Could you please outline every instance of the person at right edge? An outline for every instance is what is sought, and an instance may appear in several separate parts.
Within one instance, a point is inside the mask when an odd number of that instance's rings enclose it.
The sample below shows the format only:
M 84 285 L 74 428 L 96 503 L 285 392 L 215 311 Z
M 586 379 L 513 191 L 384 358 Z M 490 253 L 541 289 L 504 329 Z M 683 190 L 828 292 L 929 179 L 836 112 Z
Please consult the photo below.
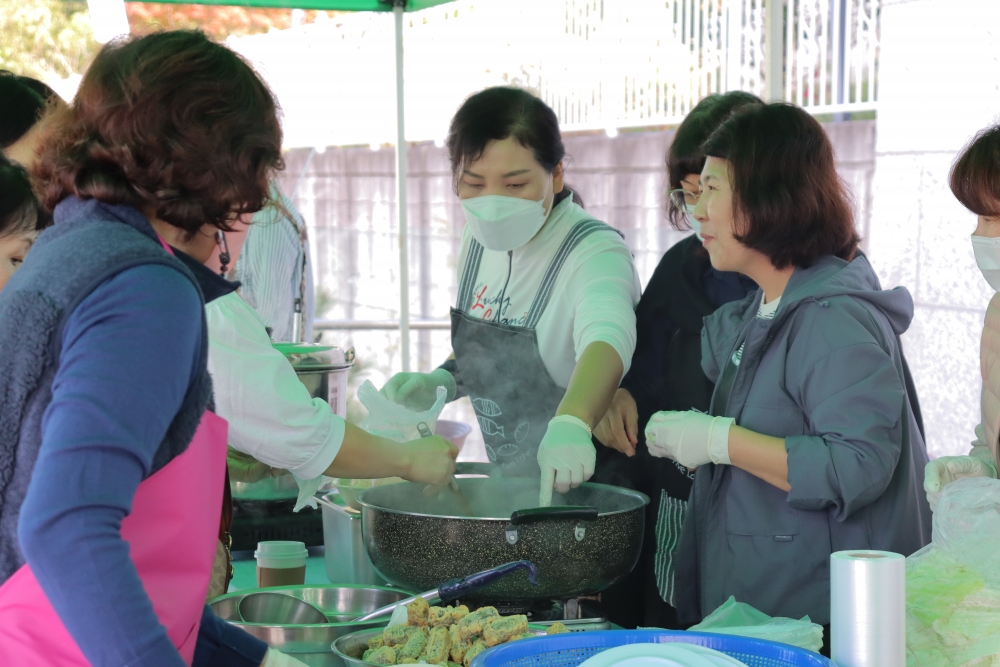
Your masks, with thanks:
M 787 104 L 751 105 L 734 113 L 705 142 L 700 198 L 693 213 L 714 268 L 748 275 L 760 288 L 743 300 L 725 305 L 704 320 L 701 367 L 715 384 L 709 414 L 692 410 L 656 412 L 645 427 L 647 445 L 654 456 L 669 458 L 696 472 L 678 547 L 674 595 L 680 623 L 697 623 L 732 596 L 772 616 L 810 619 L 824 626 L 830 623 L 830 554 L 847 549 L 886 550 L 907 556 L 930 542 L 930 511 L 921 487 L 928 456 L 907 393 L 899 338 L 913 319 L 913 301 L 905 288 L 882 290 L 870 263 L 857 250 L 859 242 L 851 208 L 835 168 L 833 148 L 821 125 L 805 110 Z
M 42 233 L 0 295 L 0 475 L 0 665 L 72 667 L 290 667 L 304 664 L 217 618 L 205 603 L 219 532 L 226 464 L 226 422 L 214 414 L 203 293 L 199 282 L 163 239 L 182 234 L 206 260 L 220 229 L 227 229 L 238 216 L 259 210 L 268 199 L 268 180 L 281 166 L 281 132 L 274 95 L 240 56 L 195 31 L 173 31 L 115 40 L 102 48 L 85 74 L 71 107 L 54 110 L 44 127 L 31 171 L 41 204 L 54 211 L 54 225 Z
M 980 363 L 982 378 L 981 403 L 981 420 L 975 431 L 976 438 L 968 455 L 940 457 L 930 462 L 925 470 L 924 486 L 931 508 L 935 509 L 945 486 L 961 478 L 970 477 L 997 478 L 998 439 L 1000 432 L 1000 320 L 1000 124 L 982 130 L 956 161 L 951 174 L 950 187 L 956 198 L 971 212 L 977 214 L 977 225 L 971 238 L 976 263 L 987 283 L 997 292 L 988 303 L 981 340 Z

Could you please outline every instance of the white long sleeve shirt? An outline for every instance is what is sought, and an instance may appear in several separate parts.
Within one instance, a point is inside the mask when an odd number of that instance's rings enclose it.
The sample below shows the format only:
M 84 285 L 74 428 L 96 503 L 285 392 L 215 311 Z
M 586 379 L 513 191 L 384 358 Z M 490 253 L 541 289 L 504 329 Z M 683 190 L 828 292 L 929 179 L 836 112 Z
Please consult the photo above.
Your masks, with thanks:
M 312 269 L 305 232 L 305 223 L 291 201 L 283 195 L 277 185 L 272 184 L 271 196 L 283 206 L 292 217 L 287 216 L 273 205 L 268 205 L 254 215 L 234 269 L 236 277 L 241 283 L 240 294 L 247 303 L 255 309 L 263 322 L 272 329 L 272 338 L 277 341 L 292 341 L 295 298 L 302 297 L 305 317 L 303 341 L 312 341 L 315 303 Z
M 229 422 L 229 445 L 272 467 L 288 470 L 301 480 L 314 480 L 322 475 L 338 454 L 344 438 L 345 424 L 322 399 L 312 398 L 286 358 L 272 347 L 261 318 L 235 291 L 206 304 L 209 341 L 208 369 L 213 379 L 216 413 Z
M 555 282 L 550 300 L 535 329 L 542 360 L 555 383 L 561 387 L 567 387 L 576 363 L 586 347 L 593 342 L 602 341 L 612 346 L 620 355 L 626 373 L 629 369 L 636 342 L 636 323 L 634 310 L 641 293 L 641 285 L 630 250 L 618 234 L 600 230 L 584 238 L 569 256 Z M 563 240 L 576 223 L 594 217 L 567 197 L 555 207 L 539 233 L 527 244 L 513 251 L 508 282 L 508 252 L 484 250 L 471 304 L 466 312 L 473 316 L 492 321 L 498 308 L 502 308 L 500 323 L 522 326 L 545 273 Z M 464 231 L 458 265 L 460 283 L 472 237 L 468 225 Z

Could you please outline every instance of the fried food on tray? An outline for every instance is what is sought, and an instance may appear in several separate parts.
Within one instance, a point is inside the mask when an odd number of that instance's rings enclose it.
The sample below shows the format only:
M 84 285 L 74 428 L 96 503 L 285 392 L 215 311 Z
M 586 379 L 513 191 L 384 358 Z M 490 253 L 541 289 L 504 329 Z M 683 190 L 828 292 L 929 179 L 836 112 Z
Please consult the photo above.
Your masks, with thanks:
M 430 607 L 428 617 L 428 625 L 433 628 L 441 626 L 448 627 L 452 625 L 469 614 L 468 606 L 463 605 L 458 607 Z
M 372 638 L 368 643 L 369 649 L 373 649 L 372 650 L 380 648 L 385 644 L 383 635 L 379 634 Z
M 423 652 L 428 642 L 428 635 L 422 628 L 416 632 L 412 633 L 407 641 L 401 648 L 397 650 L 397 659 L 400 663 L 404 659 L 412 658 L 417 661 Z
M 513 637 L 527 632 L 528 628 L 527 616 L 523 615 L 513 615 L 511 616 L 491 619 L 485 626 L 483 630 L 483 638 L 487 647 L 492 647 L 510 640 Z
M 462 639 L 460 634 L 458 625 L 456 624 L 449 627 L 450 641 L 450 655 L 452 660 L 457 663 L 461 663 L 465 654 L 472 645 L 472 640 Z
M 410 626 L 425 626 L 428 624 L 429 604 L 425 599 L 419 597 L 411 603 L 407 605 L 408 618 L 407 623 Z
M 538 636 L 533 632 L 529 631 L 522 634 L 512 637 L 509 641 L 516 641 L 521 639 L 525 639 L 532 638 Z
M 468 639 L 474 636 L 481 636 L 485 626 L 490 620 L 501 617 L 499 613 L 495 607 L 483 607 L 466 616 L 457 623 L 460 635 L 463 639 Z
M 412 634 L 419 631 L 419 628 L 406 625 L 400 625 L 387 628 L 382 635 L 384 646 L 395 646 L 405 644 L 409 639 Z
M 465 654 L 463 661 L 464 667 L 470 667 L 472 660 L 481 653 L 487 649 L 485 642 L 481 639 L 477 639 Z
M 556 622 L 547 628 L 546 633 L 547 635 L 551 635 L 569 633 L 570 631 L 566 625 L 560 622 Z
M 372 663 L 380 665 L 388 666 L 396 664 L 396 652 L 392 647 L 385 646 L 374 650 L 365 660 Z
M 449 656 L 451 642 L 448 628 L 441 626 L 431 629 L 426 645 L 425 652 L 426 662 L 432 664 L 442 664 L 446 662 Z

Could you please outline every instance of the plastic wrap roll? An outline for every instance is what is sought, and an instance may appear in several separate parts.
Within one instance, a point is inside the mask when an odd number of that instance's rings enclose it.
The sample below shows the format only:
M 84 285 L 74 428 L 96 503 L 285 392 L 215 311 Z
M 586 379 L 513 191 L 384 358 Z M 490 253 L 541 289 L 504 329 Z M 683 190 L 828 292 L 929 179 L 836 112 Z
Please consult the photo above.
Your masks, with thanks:
M 906 667 L 905 608 L 905 557 L 888 551 L 839 551 L 831 555 L 831 659 L 840 667 Z

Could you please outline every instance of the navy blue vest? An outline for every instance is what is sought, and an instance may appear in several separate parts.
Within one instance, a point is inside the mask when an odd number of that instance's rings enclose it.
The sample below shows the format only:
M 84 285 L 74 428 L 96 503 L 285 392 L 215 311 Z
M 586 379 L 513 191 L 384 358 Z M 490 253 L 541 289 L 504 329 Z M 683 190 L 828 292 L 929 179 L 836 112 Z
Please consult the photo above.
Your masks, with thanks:
M 17 541 L 18 516 L 40 448 L 42 417 L 52 398 L 52 383 L 59 365 L 63 328 L 75 308 L 102 283 L 124 270 L 146 264 L 166 264 L 188 277 L 201 296 L 198 280 L 182 262 L 164 252 L 147 220 L 134 208 L 68 198 L 56 206 L 55 225 L 40 235 L 26 260 L 0 294 L 0 584 L 25 562 Z M 203 317 L 200 369 L 154 458 L 151 475 L 187 448 L 213 395 L 207 368 L 208 337 Z

